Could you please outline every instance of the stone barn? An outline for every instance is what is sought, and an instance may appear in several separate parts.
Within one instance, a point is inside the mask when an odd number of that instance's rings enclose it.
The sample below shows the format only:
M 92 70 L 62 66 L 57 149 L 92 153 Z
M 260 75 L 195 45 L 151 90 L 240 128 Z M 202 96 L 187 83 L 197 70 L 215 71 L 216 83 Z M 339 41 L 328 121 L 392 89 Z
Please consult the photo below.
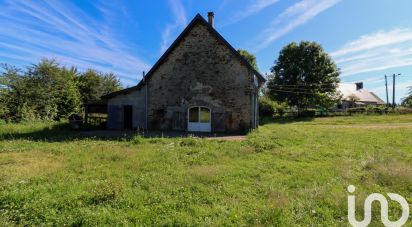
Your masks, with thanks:
M 141 129 L 171 131 L 218 132 L 230 132 L 243 131 L 258 127 L 258 97 L 259 88 L 265 82 L 265 78 L 250 65 L 213 27 L 214 14 L 209 12 L 207 22 L 199 13 L 190 23 L 150 70 L 136 86 L 112 93 L 101 98 L 107 101 L 108 129 Z

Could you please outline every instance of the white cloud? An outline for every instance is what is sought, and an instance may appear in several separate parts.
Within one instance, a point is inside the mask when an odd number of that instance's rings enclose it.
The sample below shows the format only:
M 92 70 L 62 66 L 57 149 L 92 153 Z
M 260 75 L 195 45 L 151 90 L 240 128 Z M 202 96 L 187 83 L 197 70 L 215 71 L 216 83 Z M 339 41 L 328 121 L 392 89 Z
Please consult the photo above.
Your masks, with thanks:
M 259 43 L 255 49 L 260 50 L 270 45 L 271 43 L 290 32 L 296 28 L 306 23 L 320 13 L 326 10 L 340 2 L 342 0 L 303 0 L 286 9 L 286 10 L 277 17 L 275 19 L 259 36 L 257 43 Z
M 69 2 L 63 2 L 55 1 L 51 2 L 47 1 L 42 2 L 20 1 L 7 1 L 1 10 L 0 19 L 1 26 L 0 31 L 1 38 L 0 41 L 0 57 L 5 57 L 27 63 L 32 63 L 44 57 L 54 57 L 66 64 L 78 66 L 80 69 L 93 68 L 107 72 L 111 71 L 119 75 L 121 80 L 135 83 L 139 78 L 141 70 L 146 70 L 150 67 L 126 45 L 118 40 L 112 35 L 116 33 L 103 23 L 95 20 L 86 14 L 79 8 Z M 101 13 L 107 13 L 111 10 L 102 6 L 99 9 L 107 11 Z
M 176 32 L 180 29 L 181 30 L 187 25 L 187 21 L 185 9 L 181 1 L 179 0 L 169 0 L 168 2 L 172 12 L 173 16 L 175 19 L 174 23 L 170 24 L 168 24 L 162 33 L 162 40 L 160 50 L 161 54 L 163 54 L 171 44 L 173 41 L 173 36 L 176 36 Z
M 387 69 L 412 65 L 412 29 L 405 28 L 401 29 L 397 28 L 389 31 L 379 31 L 372 34 L 362 36 L 357 39 L 347 43 L 337 50 L 331 53 L 332 56 L 342 71 L 342 75 L 343 77 L 356 74 L 368 72 L 379 71 Z
M 236 23 L 250 16 L 254 15 L 267 8 L 278 2 L 280 0 L 255 0 L 252 4 L 247 7 L 247 9 L 237 13 L 230 19 L 225 23 L 222 23 L 221 26 L 222 27 Z
M 344 56 L 348 54 L 354 53 L 362 51 L 369 50 L 379 47 L 383 47 L 387 46 L 406 42 L 412 40 L 412 29 L 395 29 L 390 31 L 384 32 L 386 31 L 379 31 L 375 33 L 369 35 L 365 35 L 360 37 L 356 40 L 350 42 L 344 45 L 343 47 L 336 51 L 330 54 L 335 57 Z

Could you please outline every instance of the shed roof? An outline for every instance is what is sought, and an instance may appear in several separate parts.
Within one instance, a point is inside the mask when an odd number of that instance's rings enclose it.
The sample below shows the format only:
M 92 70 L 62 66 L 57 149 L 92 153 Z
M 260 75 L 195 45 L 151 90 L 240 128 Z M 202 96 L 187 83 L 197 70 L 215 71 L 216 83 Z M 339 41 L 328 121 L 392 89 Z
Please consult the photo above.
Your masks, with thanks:
M 199 23 L 207 27 L 208 30 L 217 37 L 217 39 L 223 42 L 229 49 L 239 60 L 243 64 L 250 70 L 254 72 L 254 73 L 261 82 L 265 82 L 267 80 L 260 73 L 253 68 L 245 58 L 240 55 L 238 51 L 229 44 L 200 14 L 197 14 L 194 18 L 166 51 L 154 65 L 147 74 L 139 83 L 135 86 L 118 91 L 102 96 L 103 99 L 108 99 L 120 94 L 126 94 L 132 91 L 139 89 L 145 82 L 145 80 L 149 80 L 153 74 L 161 64 L 165 61 L 167 57 L 177 46 L 190 31 L 195 25 Z

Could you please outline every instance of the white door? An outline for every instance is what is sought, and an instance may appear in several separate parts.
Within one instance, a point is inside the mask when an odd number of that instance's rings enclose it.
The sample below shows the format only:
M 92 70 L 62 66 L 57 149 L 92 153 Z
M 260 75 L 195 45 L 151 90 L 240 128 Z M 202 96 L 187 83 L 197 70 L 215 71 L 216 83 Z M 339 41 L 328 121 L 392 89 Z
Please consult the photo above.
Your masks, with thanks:
M 188 113 L 188 131 L 199 132 L 211 132 L 211 112 L 209 108 L 205 107 L 190 107 Z

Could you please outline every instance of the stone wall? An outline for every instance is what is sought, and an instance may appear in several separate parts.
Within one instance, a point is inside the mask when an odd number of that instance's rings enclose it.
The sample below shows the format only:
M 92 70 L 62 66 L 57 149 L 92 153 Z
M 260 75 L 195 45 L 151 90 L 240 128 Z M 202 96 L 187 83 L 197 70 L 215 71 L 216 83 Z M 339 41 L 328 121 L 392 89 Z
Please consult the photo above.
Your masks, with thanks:
M 253 109 L 252 104 L 253 94 L 257 90 L 254 86 L 253 79 L 253 72 L 240 62 L 227 46 L 203 25 L 198 23 L 171 53 L 148 80 L 148 105 L 149 129 L 172 130 L 186 130 L 187 124 L 187 109 L 192 106 L 206 106 L 212 110 L 212 122 L 215 131 L 236 131 L 253 128 Z

